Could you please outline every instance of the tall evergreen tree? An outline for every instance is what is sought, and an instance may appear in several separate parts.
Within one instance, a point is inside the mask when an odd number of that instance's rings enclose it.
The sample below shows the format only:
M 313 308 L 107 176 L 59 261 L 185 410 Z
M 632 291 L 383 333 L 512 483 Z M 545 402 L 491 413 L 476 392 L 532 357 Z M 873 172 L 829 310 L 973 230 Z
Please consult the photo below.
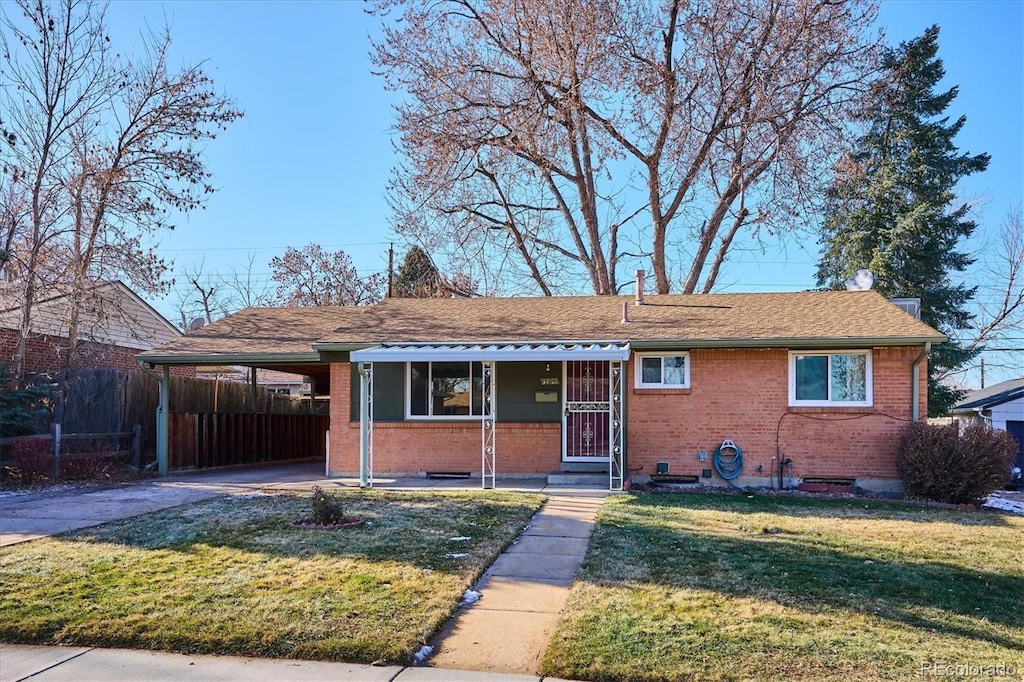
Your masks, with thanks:
M 392 295 L 397 298 L 429 298 L 443 296 L 447 294 L 439 271 L 428 254 L 420 246 L 413 245 L 408 250 L 402 263 L 397 271 L 393 282 Z
M 957 247 L 960 241 L 971 236 L 977 224 L 968 217 L 970 205 L 958 200 L 954 189 L 961 178 L 986 169 L 990 155 L 961 153 L 953 141 L 966 122 L 964 115 L 952 122 L 944 113 L 959 92 L 956 86 L 940 92 L 935 91 L 945 72 L 938 51 L 939 26 L 931 26 L 922 36 L 885 50 L 880 77 L 873 85 L 872 105 L 865 111 L 866 133 L 858 142 L 855 152 L 840 165 L 829 192 L 829 208 L 821 233 L 822 254 L 817 271 L 818 285 L 840 290 L 851 273 L 864 266 L 875 272 L 878 291 L 888 297 L 920 297 L 922 320 L 955 339 L 956 332 L 969 327 L 972 317 L 965 307 L 975 294 L 975 289 L 954 281 L 952 275 L 963 271 L 974 261 Z M 929 362 L 929 413 L 944 415 L 960 393 L 938 382 L 941 377 L 970 360 L 977 353 L 952 340 L 933 349 Z

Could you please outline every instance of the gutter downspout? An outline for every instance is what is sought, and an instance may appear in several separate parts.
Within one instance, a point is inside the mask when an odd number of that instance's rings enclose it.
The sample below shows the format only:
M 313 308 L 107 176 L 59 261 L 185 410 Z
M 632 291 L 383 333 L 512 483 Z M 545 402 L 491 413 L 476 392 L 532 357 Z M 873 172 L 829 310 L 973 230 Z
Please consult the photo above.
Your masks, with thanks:
M 159 381 L 159 401 L 156 413 L 156 452 L 159 476 L 166 477 L 168 472 L 168 431 L 169 409 L 169 366 L 165 364 L 161 366 L 163 372 L 159 375 L 145 367 L 144 361 L 139 360 L 138 364 L 145 373 L 151 375 Z
M 919 381 L 920 377 L 920 367 L 922 362 L 929 356 L 931 347 L 931 342 L 926 342 L 924 348 L 920 354 L 914 361 L 912 367 L 912 421 L 915 422 L 919 421 L 920 417 L 919 401 L 920 397 Z

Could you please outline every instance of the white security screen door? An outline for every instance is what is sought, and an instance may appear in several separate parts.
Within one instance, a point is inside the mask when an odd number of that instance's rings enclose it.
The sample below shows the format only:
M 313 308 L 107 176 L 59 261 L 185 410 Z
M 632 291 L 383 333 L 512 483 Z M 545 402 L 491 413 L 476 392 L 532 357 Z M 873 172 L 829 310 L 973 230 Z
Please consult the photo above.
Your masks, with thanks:
M 604 462 L 609 460 L 612 429 L 611 406 L 610 363 L 606 361 L 569 361 L 564 363 L 565 370 L 563 424 L 563 462 Z

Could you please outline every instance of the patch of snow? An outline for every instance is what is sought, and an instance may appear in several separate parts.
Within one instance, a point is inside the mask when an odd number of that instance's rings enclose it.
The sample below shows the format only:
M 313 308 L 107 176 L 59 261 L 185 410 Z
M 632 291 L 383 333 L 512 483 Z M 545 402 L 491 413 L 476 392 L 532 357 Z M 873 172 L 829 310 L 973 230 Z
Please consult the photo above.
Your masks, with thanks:
M 433 647 L 427 645 L 423 645 L 414 655 L 415 664 L 421 664 L 431 655 L 433 651 Z
M 449 542 L 463 542 L 470 541 L 472 538 L 468 536 L 459 536 L 453 537 L 448 539 Z
M 982 506 L 987 508 L 1010 512 L 1016 515 L 1024 515 L 1024 502 L 1023 502 L 991 496 L 985 500 Z
M 471 589 L 467 589 L 462 600 L 459 605 L 462 606 L 466 606 L 474 603 L 479 600 L 483 595 L 479 592 Z
M 470 555 L 467 553 L 448 553 L 444 556 L 447 558 L 454 559 L 462 559 L 467 557 Z

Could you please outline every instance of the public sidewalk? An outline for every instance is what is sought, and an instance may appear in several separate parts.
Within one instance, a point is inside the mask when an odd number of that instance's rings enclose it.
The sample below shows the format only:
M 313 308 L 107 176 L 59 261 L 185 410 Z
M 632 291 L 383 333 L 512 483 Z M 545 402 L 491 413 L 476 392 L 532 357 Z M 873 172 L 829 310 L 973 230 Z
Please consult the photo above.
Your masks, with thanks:
M 0 643 L 0 682 L 193 682 L 486 682 L 537 682 L 543 679 L 554 680 L 533 675 L 509 675 L 424 667 L 372 666 L 324 662 L 250 658 L 227 656 L 188 655 L 160 652 L 79 647 L 33 646 Z

